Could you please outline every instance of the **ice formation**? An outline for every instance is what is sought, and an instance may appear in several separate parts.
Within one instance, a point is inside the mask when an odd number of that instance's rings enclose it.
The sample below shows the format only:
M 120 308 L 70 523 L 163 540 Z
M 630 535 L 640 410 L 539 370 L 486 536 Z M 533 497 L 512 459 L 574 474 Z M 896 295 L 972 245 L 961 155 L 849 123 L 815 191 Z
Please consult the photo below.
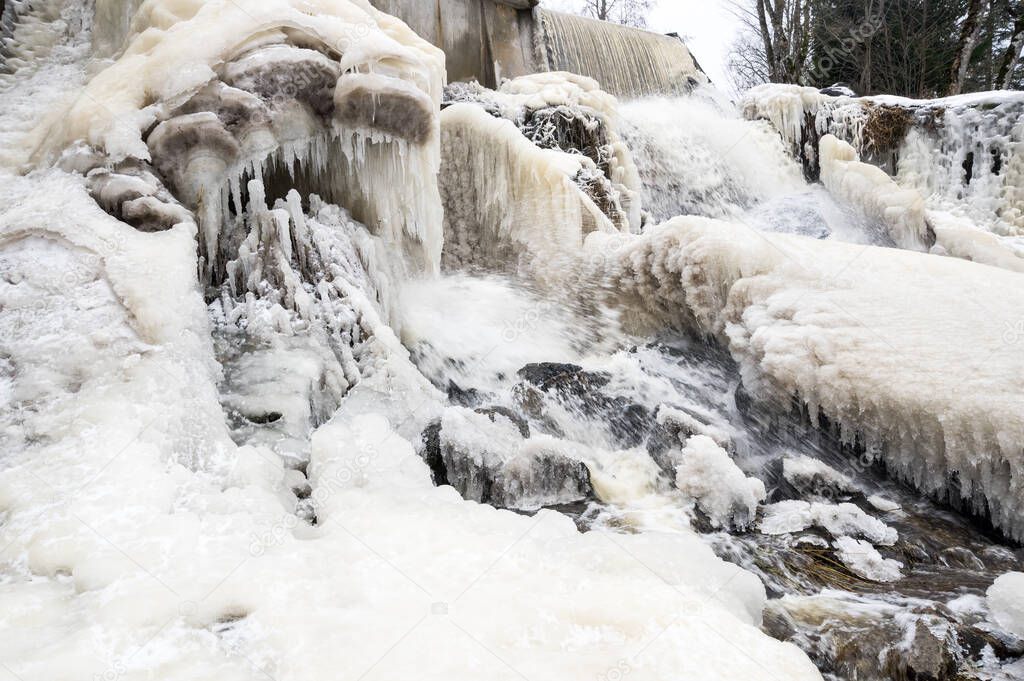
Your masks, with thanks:
M 885 225 L 892 240 L 900 247 L 911 250 L 928 250 L 935 237 L 928 234 L 929 229 L 925 215 L 924 201 L 918 192 L 912 189 L 902 189 L 882 170 L 869 164 L 862 163 L 853 147 L 831 135 L 825 135 L 819 142 L 819 158 L 822 183 L 834 194 L 849 203 L 863 208 L 867 215 Z
M 1013 553 L 981 539 L 937 550 L 911 525 L 935 506 L 856 471 L 847 476 L 816 457 L 824 449 L 812 435 L 786 436 L 784 407 L 805 402 L 811 426 L 839 424 L 828 454 L 860 453 L 942 499 L 961 501 L 1013 537 L 1022 537 L 1021 358 L 1014 346 L 1024 302 L 1018 274 L 935 256 L 948 253 L 1011 269 L 1015 192 L 1016 155 L 1001 156 L 999 172 L 975 158 L 971 186 L 982 220 L 902 165 L 894 183 L 869 170 L 842 142 L 824 142 L 821 176 L 838 202 L 800 180 L 799 166 L 767 123 L 742 121 L 698 77 L 676 81 L 693 99 L 620 104 L 591 79 L 555 72 L 505 82 L 495 91 L 446 81 L 441 53 L 365 0 L 148 0 L 143 2 L 6 2 L 0 98 L 0 563 L 0 671 L 23 679 L 370 678 L 480 678 L 821 679 L 803 649 L 818 654 L 840 639 L 781 629 L 769 595 L 835 586 L 828 579 L 894 580 L 1012 569 Z M 900 614 L 914 648 L 987 615 L 981 606 L 920 615 L 931 602 L 902 597 L 877 611 Z M 965 659 L 995 669 L 1016 655 L 1008 634 L 996 631 Z M 1012 578 L 1002 578 L 989 593 L 990 613 L 1008 631 L 1016 629 Z M 567 54 L 586 38 L 564 19 L 555 32 Z M 866 246 L 880 241 L 923 251 L 935 233 L 933 255 Z M 684 218 L 654 226 L 681 210 L 745 223 Z M 826 591 L 803 613 L 787 604 L 792 617 L 828 610 Z M 889 555 L 896 540 L 914 558 L 903 567 Z M 849 632 L 873 626 L 848 606 Z M 932 149 L 910 134 L 920 169 Z M 687 57 L 647 69 L 694 68 Z M 822 556 L 847 570 L 812 570 Z M 857 503 L 824 504 L 826 491 Z
M 452 487 L 438 486 L 413 443 L 436 418 L 452 447 L 469 440 L 500 460 L 506 505 L 532 510 L 563 497 L 533 499 L 538 481 L 488 433 L 515 442 L 523 433 L 499 412 L 459 411 L 418 371 L 401 341 L 401 286 L 409 277 L 437 271 L 442 241 L 439 193 L 441 53 L 362 0 L 253 2 L 148 0 L 129 22 L 116 6 L 101 2 L 96 45 L 42 46 L 29 34 L 66 36 L 67 15 L 20 27 L 19 62 L 4 83 L 3 139 L 17 141 L 0 168 L 0 437 L 5 455 L 0 481 L 2 566 L 0 655 L 4 672 L 24 678 L 300 679 L 333 674 L 441 679 L 550 675 L 587 679 L 627 667 L 634 678 L 755 678 L 766 670 L 786 679 L 821 679 L 803 652 L 758 631 L 767 594 L 755 575 L 721 560 L 693 533 L 634 535 L 579 531 L 568 517 L 544 509 L 528 517 L 465 500 Z M 578 214 L 573 246 L 583 245 L 585 211 L 596 229 L 629 230 L 631 208 L 617 224 L 579 188 L 580 159 L 517 140 L 513 145 L 557 160 L 556 190 Z M 66 76 L 41 95 L 60 113 L 29 130 L 35 70 Z M 529 463 L 565 451 L 532 437 L 518 451 Z M 515 124 L 487 116 L 508 139 L 526 139 Z M 569 467 L 585 482 L 587 470 L 575 459 Z M 112 61 L 88 61 L 92 49 Z
M 891 226 L 897 226 L 896 243 L 915 248 L 914 232 L 921 236 L 922 212 L 947 253 L 1003 267 L 1021 269 L 1024 199 L 1020 192 L 1022 161 L 1020 150 L 1024 132 L 1021 120 L 1024 102 L 1018 92 L 981 93 L 928 101 L 886 97 L 858 98 L 828 95 L 812 88 L 784 85 L 765 85 L 745 93 L 741 105 L 747 118 L 768 120 L 777 129 L 810 176 L 821 179 L 848 200 L 858 201 L 869 213 L 888 212 Z M 858 156 L 886 171 L 894 180 L 887 184 L 882 176 L 849 161 L 859 161 Z M 830 140 L 831 136 L 853 147 L 853 152 Z M 917 191 L 924 205 L 909 194 Z M 877 191 L 868 191 L 869 183 L 877 186 Z
M 181 213 L 151 204 L 162 187 L 154 185 L 151 169 L 158 171 L 176 197 L 196 213 L 202 234 L 201 249 L 208 278 L 221 276 L 235 235 L 221 225 L 244 211 L 246 181 L 253 178 L 270 187 L 298 185 L 345 205 L 359 220 L 392 243 L 404 243 L 420 268 L 436 269 L 441 254 L 440 207 L 434 177 L 438 169 L 436 109 L 444 80 L 443 55 L 398 21 L 361 3 L 329 1 L 299 4 L 282 2 L 146 3 L 133 19 L 130 40 L 117 60 L 94 77 L 57 121 L 39 127 L 36 160 L 56 159 L 73 144 L 82 145 L 60 158 L 63 167 L 101 175 L 98 189 L 120 218 L 135 210 L 150 229 L 167 228 Z M 375 191 L 383 183 L 393 191 Z M 109 182 L 111 172 L 119 184 Z
M 598 267 L 606 273 L 606 289 L 639 327 L 692 329 L 722 340 L 741 364 L 748 389 L 784 403 L 797 394 L 815 416 L 819 411 L 840 424 L 845 437 L 880 446 L 880 455 L 893 472 L 924 491 L 966 504 L 1012 536 L 1024 536 L 1024 459 L 1021 455 L 1024 361 L 1007 333 L 1017 327 L 1024 304 L 1020 274 L 967 262 L 910 252 L 814 240 L 795 236 L 761 234 L 752 240 L 749 227 L 699 218 L 680 218 L 635 237 L 591 235 L 586 252 L 603 254 Z
M 442 158 L 441 188 L 445 209 L 446 265 L 450 267 L 487 263 L 504 263 L 512 270 L 517 265 L 538 274 L 543 266 L 524 261 L 524 256 L 557 258 L 580 247 L 585 236 L 592 231 L 638 231 L 640 227 L 640 180 L 631 156 L 619 136 L 616 99 L 601 91 L 593 80 L 565 73 L 547 73 L 506 81 L 497 93 L 473 84 L 451 86 L 442 117 Z

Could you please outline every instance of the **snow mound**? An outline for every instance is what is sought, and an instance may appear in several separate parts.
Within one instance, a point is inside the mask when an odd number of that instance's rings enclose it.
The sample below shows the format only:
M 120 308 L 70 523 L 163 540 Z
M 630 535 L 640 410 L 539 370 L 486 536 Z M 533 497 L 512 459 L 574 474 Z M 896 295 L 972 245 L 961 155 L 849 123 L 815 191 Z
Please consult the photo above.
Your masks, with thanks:
M 1024 573 L 1018 572 L 1013 572 L 1000 576 L 987 591 L 987 604 L 994 620 L 1002 628 L 1020 638 L 1024 639 Z
M 638 239 L 593 234 L 587 241 L 587 258 L 597 253 L 607 289 L 638 328 L 672 327 L 693 330 L 720 339 L 740 363 L 745 385 L 754 395 L 777 399 L 783 407 L 794 394 L 807 404 L 814 419 L 820 411 L 842 426 L 844 437 L 860 436 L 895 474 L 924 491 L 967 506 L 1013 537 L 1024 538 L 1024 359 L 1017 332 L 1024 317 L 1024 279 L 1020 274 L 963 261 L 904 251 L 815 240 L 790 235 L 754 234 L 745 226 L 698 218 L 680 218 L 653 229 Z
M 707 435 L 695 435 L 688 440 L 683 450 L 680 462 L 676 469 L 676 485 L 683 494 L 694 501 L 699 509 L 706 513 L 714 527 L 745 528 L 753 521 L 759 503 L 766 498 L 765 486 L 760 480 L 747 476 L 732 460 L 727 452 Z

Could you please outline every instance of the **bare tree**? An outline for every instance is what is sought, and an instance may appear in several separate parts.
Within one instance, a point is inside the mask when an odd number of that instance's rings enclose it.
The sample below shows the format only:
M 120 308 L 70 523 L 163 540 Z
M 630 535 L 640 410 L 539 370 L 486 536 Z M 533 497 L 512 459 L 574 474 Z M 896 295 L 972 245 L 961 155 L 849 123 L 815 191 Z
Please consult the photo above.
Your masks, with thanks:
M 1009 41 L 1000 61 L 998 74 L 996 78 L 996 87 L 1007 90 L 1012 87 L 1014 73 L 1021 60 L 1024 53 L 1024 3 L 1015 7 L 1008 7 L 1008 13 L 1014 18 L 1013 26 Z
M 747 73 L 740 79 L 745 79 L 752 75 L 761 76 L 763 71 L 767 71 L 767 80 L 774 82 L 800 83 L 807 65 L 811 44 L 813 10 L 813 0 L 732 0 L 733 11 L 745 26 L 748 35 L 756 36 L 761 45 L 755 47 L 747 37 L 743 38 L 734 45 L 729 61 Z
M 581 0 L 579 4 L 579 13 L 606 21 L 644 28 L 647 26 L 647 19 L 655 0 Z
M 984 26 L 981 20 L 986 4 L 985 0 L 969 0 L 967 13 L 962 24 L 953 62 L 950 71 L 948 94 L 953 95 L 960 94 L 963 90 L 971 62 L 971 58 L 982 37 Z

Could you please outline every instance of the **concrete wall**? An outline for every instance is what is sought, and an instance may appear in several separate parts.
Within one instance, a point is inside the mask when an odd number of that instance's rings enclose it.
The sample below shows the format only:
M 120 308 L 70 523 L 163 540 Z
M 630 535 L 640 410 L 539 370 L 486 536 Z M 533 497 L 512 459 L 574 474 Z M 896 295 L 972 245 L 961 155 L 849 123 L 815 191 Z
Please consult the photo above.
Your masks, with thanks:
M 374 6 L 403 20 L 421 36 L 444 50 L 447 56 L 449 81 L 476 79 L 493 88 L 500 77 L 513 77 L 533 72 L 531 20 L 530 11 L 523 9 L 529 2 L 516 2 L 506 3 L 500 0 L 370 0 Z
M 489 87 L 496 87 L 500 80 L 548 70 L 566 70 L 597 79 L 607 91 L 622 97 L 635 97 L 656 94 L 676 94 L 688 90 L 695 82 L 705 78 L 684 44 L 677 38 L 537 9 L 537 0 L 369 0 L 379 9 L 400 18 L 423 37 L 444 50 L 447 56 L 449 82 L 475 79 Z

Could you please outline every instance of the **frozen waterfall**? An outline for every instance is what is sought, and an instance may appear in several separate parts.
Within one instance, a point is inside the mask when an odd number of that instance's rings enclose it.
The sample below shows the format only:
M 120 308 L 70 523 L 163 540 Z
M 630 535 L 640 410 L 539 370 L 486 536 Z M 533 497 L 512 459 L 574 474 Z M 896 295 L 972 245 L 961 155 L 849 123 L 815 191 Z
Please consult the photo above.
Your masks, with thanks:
M 737 108 L 709 85 L 682 41 L 536 9 L 539 72 L 487 86 L 448 81 L 444 52 L 366 0 L 6 0 L 0 43 L 0 680 L 483 679 L 974 679 L 1021 679 L 1024 647 L 1020 585 L 1024 531 L 1024 278 L 1020 245 L 1020 99 L 865 102 L 782 86 L 751 91 Z M 519 16 L 531 2 L 477 8 Z M 905 133 L 882 141 L 880 126 L 897 122 Z

